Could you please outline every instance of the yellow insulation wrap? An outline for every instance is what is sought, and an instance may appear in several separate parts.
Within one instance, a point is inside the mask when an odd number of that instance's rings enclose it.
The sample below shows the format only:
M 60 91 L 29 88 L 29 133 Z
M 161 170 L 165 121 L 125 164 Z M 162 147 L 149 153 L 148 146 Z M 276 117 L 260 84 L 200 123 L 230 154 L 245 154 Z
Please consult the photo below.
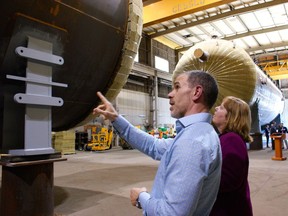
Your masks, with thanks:
M 239 97 L 252 106 L 256 101 L 258 103 L 260 124 L 264 124 L 273 120 L 278 114 L 282 112 L 284 107 L 283 96 L 281 92 L 274 83 L 274 82 L 269 79 L 266 74 L 258 68 L 245 50 L 236 46 L 233 42 L 217 39 L 214 39 L 198 43 L 185 52 L 179 61 L 173 73 L 173 81 L 177 75 L 185 71 L 194 70 L 202 70 L 211 74 L 217 81 L 219 88 L 219 94 L 215 106 L 219 105 L 224 97 L 229 95 Z M 267 82 L 263 82 L 264 78 Z

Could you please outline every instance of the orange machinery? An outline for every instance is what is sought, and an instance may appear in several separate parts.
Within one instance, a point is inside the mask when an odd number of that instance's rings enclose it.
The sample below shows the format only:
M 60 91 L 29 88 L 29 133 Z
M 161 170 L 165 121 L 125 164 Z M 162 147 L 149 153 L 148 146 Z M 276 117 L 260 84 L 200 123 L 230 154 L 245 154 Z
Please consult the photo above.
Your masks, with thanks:
M 113 129 L 110 125 L 108 128 L 96 125 L 89 125 L 84 127 L 84 129 L 90 134 L 90 139 L 88 139 L 88 143 L 85 145 L 84 146 L 84 150 L 88 151 L 92 150 L 93 151 L 100 151 L 107 150 L 112 148 L 113 133 Z

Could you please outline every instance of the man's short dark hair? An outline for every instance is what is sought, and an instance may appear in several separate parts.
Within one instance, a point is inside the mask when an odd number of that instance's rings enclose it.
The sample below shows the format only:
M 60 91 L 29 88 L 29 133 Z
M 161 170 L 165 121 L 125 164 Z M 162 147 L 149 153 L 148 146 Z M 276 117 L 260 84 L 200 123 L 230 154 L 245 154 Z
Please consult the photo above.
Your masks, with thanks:
M 216 81 L 212 75 L 211 75 L 207 72 L 199 70 L 193 70 L 191 71 L 185 72 L 188 73 L 188 82 L 190 83 L 191 87 L 194 87 L 196 85 L 201 85 L 203 88 L 204 101 L 209 109 L 211 109 L 215 103 L 217 99 L 218 95 L 218 86 Z

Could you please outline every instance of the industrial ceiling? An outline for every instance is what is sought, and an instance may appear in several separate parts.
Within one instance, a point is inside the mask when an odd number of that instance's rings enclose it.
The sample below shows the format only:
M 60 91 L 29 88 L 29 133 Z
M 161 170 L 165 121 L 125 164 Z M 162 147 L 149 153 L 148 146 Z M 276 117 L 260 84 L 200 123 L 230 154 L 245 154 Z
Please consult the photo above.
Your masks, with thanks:
M 152 39 L 156 40 L 180 52 L 184 52 L 195 44 L 213 38 L 219 38 L 232 41 L 237 45 L 243 47 L 257 63 L 262 64 L 262 68 L 275 80 L 288 79 L 288 68 L 287 64 L 288 58 L 288 5 L 287 0 L 189 0 L 143 0 L 144 9 L 143 28 L 143 33 L 147 35 Z

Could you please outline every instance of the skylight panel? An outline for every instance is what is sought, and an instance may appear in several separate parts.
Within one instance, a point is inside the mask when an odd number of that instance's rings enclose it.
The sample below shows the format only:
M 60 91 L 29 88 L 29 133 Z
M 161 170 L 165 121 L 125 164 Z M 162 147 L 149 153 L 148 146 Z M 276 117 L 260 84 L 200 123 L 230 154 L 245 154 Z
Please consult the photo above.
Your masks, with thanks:
M 229 26 L 226 25 L 225 22 L 224 22 L 221 20 L 213 22 L 214 25 L 221 30 L 221 32 L 225 35 L 231 35 L 235 33 L 235 32 L 230 29 Z
M 252 48 L 255 47 L 259 46 L 257 42 L 252 36 L 250 36 L 242 38 L 243 41 L 248 44 L 248 46 Z
M 284 30 L 282 30 L 278 32 L 283 42 L 284 41 L 288 41 L 288 29 Z
M 266 45 L 270 44 L 270 41 L 266 34 L 259 34 L 254 36 L 256 40 L 257 40 L 260 45 Z
M 208 32 L 213 30 L 213 27 L 209 24 L 211 23 L 206 23 L 199 25 L 206 30 L 207 32 L 208 30 Z
M 234 42 L 236 46 L 239 47 L 244 48 L 242 49 L 246 49 L 250 48 L 246 45 L 248 44 L 246 44 L 240 39 L 235 39 L 237 40 L 233 40 L 233 44 Z
M 234 17 L 230 17 L 226 19 L 226 23 L 227 21 L 238 33 L 247 32 L 247 28 L 240 22 L 238 18 L 233 16 Z
M 288 19 L 285 9 L 284 5 L 278 5 L 276 6 L 270 7 L 269 10 L 273 20 L 275 24 L 275 25 L 279 25 L 288 24 Z
M 191 34 L 188 30 L 184 29 L 177 32 L 179 33 L 179 34 L 183 36 Z
M 266 9 L 262 10 L 261 10 L 254 12 L 254 13 L 257 18 L 257 19 L 262 27 L 265 27 L 274 26 L 274 23 L 270 14 L 268 10 Z
M 191 42 L 196 43 L 201 42 L 201 40 L 196 37 L 192 37 L 190 38 L 189 38 Z
M 193 27 L 188 29 L 190 30 L 190 31 L 194 33 L 194 35 L 199 37 L 203 40 L 204 40 L 203 36 L 205 36 L 205 33 L 202 31 L 197 27 Z
M 272 32 L 266 33 L 267 37 L 269 38 L 272 43 L 278 43 L 282 42 L 282 40 L 278 31 L 274 31 L 276 32 Z
M 256 30 L 261 29 L 261 26 L 253 13 L 246 13 L 248 14 L 244 14 L 240 15 L 240 17 L 251 32 L 251 30 Z

